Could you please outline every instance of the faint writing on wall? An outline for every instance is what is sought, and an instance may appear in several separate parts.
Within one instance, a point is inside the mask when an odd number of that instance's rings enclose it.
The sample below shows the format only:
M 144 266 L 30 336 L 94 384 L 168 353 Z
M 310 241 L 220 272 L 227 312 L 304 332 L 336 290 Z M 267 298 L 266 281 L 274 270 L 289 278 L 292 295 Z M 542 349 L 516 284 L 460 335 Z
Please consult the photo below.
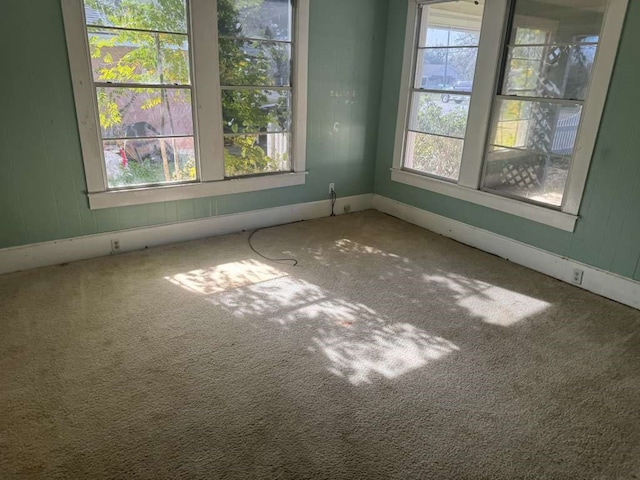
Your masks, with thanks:
M 338 104 L 343 103 L 348 105 L 352 105 L 356 103 L 356 98 L 357 94 L 355 90 L 330 90 L 330 96 L 334 104 Z

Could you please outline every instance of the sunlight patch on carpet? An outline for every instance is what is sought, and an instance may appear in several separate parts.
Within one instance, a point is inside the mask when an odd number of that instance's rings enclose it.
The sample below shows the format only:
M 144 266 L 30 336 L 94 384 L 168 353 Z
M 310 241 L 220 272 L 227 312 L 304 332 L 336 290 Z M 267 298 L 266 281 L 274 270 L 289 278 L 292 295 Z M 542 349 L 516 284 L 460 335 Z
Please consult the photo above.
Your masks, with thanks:
M 236 262 L 219 265 L 205 269 L 200 269 L 167 277 L 165 279 L 186 290 L 197 294 L 208 295 L 287 276 L 287 273 L 278 270 L 270 266 L 255 260 L 245 260 Z
M 457 305 L 468 310 L 470 314 L 480 318 L 487 323 L 506 327 L 517 323 L 527 318 L 540 313 L 550 307 L 550 303 L 516 292 L 479 281 L 457 275 L 443 276 L 429 276 L 425 275 L 424 279 L 428 282 L 435 283 L 447 289 L 449 295 L 453 295 Z
M 398 255 L 390 253 L 385 252 L 374 247 L 369 246 L 358 243 L 349 239 L 336 240 L 335 245 L 338 251 L 342 253 L 349 254 L 365 254 L 378 255 L 397 259 L 400 258 Z M 403 259 L 403 261 L 408 261 L 408 259 Z
M 287 276 L 282 277 L 236 289 L 227 291 L 221 294 L 211 296 L 207 299 L 215 305 L 222 306 L 238 318 L 242 318 L 277 315 L 278 323 L 285 324 L 289 312 L 327 297 L 326 293 L 319 287 L 307 282 Z
M 327 332 L 324 336 L 313 338 L 316 344 L 330 360 L 333 365 L 328 369 L 336 375 L 347 378 L 353 385 L 370 384 L 375 377 L 381 376 L 390 380 L 425 366 L 432 361 L 437 360 L 459 349 L 456 345 L 442 338 L 433 336 L 411 324 L 403 323 L 389 324 L 376 327 L 367 326 L 366 331 L 354 332 L 350 335 L 346 335 L 342 332 Z
M 427 332 L 406 322 L 395 322 L 363 304 L 349 301 L 308 282 L 288 276 L 226 291 L 207 297 L 212 304 L 225 309 L 237 318 L 245 320 L 255 319 L 274 323 L 285 329 L 289 337 L 298 337 L 307 345 L 309 351 L 318 352 L 329 362 L 328 371 L 356 385 L 371 383 L 380 378 L 391 379 L 409 373 L 460 349 L 445 339 L 431 335 Z

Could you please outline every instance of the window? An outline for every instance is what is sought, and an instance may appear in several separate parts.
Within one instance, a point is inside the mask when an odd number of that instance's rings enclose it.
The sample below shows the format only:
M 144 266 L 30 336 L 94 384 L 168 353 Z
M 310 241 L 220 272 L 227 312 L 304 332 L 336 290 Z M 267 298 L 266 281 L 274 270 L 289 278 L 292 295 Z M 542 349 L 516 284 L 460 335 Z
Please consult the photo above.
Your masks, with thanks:
M 185 2 L 174 2 L 176 9 L 173 16 L 155 15 L 155 5 L 142 2 L 130 2 L 122 7 L 108 0 L 85 0 L 85 18 L 93 84 L 98 107 L 101 140 L 108 187 L 113 188 L 196 180 L 190 52 L 189 29 Z
M 263 3 L 258 11 L 244 8 L 238 20 L 226 12 L 219 12 L 219 50 L 222 96 L 225 157 L 225 175 L 231 177 L 241 175 L 290 170 L 290 139 L 292 115 L 291 108 L 292 89 L 291 84 L 291 53 L 293 49 L 291 26 L 291 7 L 288 2 L 272 2 Z M 263 18 L 271 18 L 270 24 L 265 26 Z
M 422 1 L 411 0 L 407 26 L 403 75 L 392 180 L 470 201 L 570 231 L 574 228 L 619 40 L 627 2 L 562 0 Z
M 476 5 L 472 2 L 452 2 L 419 6 L 420 23 L 418 44 L 415 50 L 415 83 L 412 89 L 410 115 L 406 139 L 405 168 L 456 181 L 459 176 L 470 102 L 472 95 L 482 16 L 484 5 Z
M 216 195 L 302 184 L 305 177 L 306 57 L 308 21 L 308 0 L 85 0 L 63 0 L 63 10 L 85 168 L 91 208 L 97 208 Z

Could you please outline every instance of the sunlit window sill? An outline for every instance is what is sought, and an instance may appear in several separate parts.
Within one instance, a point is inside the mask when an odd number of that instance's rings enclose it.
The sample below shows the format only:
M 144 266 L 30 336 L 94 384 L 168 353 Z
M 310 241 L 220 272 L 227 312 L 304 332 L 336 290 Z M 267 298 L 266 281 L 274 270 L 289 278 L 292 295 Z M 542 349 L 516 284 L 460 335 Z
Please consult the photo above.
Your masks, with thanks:
M 392 181 L 408 185 L 473 203 L 523 218 L 569 232 L 573 232 L 578 217 L 569 214 L 528 203 L 461 186 L 441 180 L 398 169 L 391 169 L 391 177 Z
M 292 172 L 287 173 L 250 177 L 223 180 L 219 181 L 149 187 L 132 189 L 90 193 L 88 195 L 91 209 L 98 209 L 172 201 L 233 194 L 300 185 L 304 185 L 307 172 Z

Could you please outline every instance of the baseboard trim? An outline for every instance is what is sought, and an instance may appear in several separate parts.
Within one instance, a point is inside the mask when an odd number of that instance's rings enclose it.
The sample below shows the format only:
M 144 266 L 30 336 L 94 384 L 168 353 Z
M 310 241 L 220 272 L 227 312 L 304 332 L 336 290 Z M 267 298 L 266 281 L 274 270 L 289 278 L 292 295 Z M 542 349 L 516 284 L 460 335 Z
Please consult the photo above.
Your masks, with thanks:
M 120 242 L 122 252 L 139 250 L 150 247 L 233 233 L 245 230 L 320 218 L 328 216 L 331 210 L 330 201 L 326 200 L 251 211 L 163 225 L 98 234 L 8 248 L 0 249 L 0 274 L 103 256 L 111 255 L 111 240 L 117 238 Z M 640 282 L 635 281 L 469 225 L 379 195 L 365 194 L 337 199 L 335 213 L 342 214 L 346 205 L 350 205 L 350 211 L 355 212 L 373 208 L 413 224 L 524 266 L 568 283 L 572 283 L 573 271 L 578 268 L 584 272 L 582 284 L 576 286 L 640 310 Z
M 640 310 L 640 282 L 611 273 L 552 253 L 476 227 L 454 220 L 378 195 L 374 195 L 373 206 L 377 210 L 460 242 L 506 259 L 513 262 L 571 284 L 574 270 L 579 269 L 584 272 L 582 284 L 576 286 Z
M 149 247 L 186 241 L 238 232 L 244 230 L 266 227 L 329 216 L 331 209 L 331 200 L 320 201 L 256 210 L 189 221 L 85 236 L 0 249 L 0 274 L 103 256 L 111 254 L 111 240 L 118 239 L 120 243 L 120 252 L 139 250 Z M 349 205 L 351 212 L 371 209 L 373 205 L 373 193 L 336 199 L 335 214 L 343 214 L 345 205 Z

